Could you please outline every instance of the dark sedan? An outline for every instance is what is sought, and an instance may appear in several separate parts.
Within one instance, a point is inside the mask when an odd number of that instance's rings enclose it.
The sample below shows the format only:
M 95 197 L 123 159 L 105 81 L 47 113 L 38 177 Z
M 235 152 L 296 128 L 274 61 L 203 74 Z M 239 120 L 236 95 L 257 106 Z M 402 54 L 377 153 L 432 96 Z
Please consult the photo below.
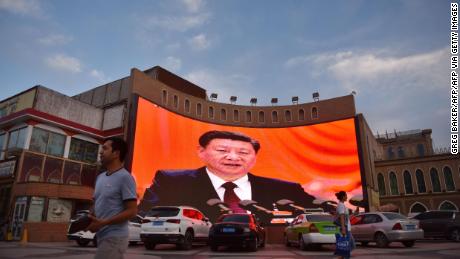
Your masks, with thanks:
M 420 228 L 424 229 L 425 237 L 440 238 L 446 238 L 452 240 L 456 242 L 460 242 L 460 213 L 453 211 L 427 211 L 429 212 L 424 212 L 417 215 L 413 218 L 419 220 L 420 224 Z
M 265 247 L 265 230 L 259 223 L 253 214 L 223 214 L 211 228 L 209 234 L 209 244 L 212 251 L 217 251 L 220 245 L 244 247 L 249 251 L 257 251 L 258 247 Z

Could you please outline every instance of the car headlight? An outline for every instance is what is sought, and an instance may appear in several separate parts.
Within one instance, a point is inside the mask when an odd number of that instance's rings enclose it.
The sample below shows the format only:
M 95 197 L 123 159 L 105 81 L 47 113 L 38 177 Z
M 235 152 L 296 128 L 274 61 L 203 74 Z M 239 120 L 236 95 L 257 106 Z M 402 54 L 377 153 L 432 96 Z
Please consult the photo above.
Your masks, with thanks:
M 246 227 L 245 226 L 244 231 L 245 233 L 249 233 L 250 232 L 250 228 Z

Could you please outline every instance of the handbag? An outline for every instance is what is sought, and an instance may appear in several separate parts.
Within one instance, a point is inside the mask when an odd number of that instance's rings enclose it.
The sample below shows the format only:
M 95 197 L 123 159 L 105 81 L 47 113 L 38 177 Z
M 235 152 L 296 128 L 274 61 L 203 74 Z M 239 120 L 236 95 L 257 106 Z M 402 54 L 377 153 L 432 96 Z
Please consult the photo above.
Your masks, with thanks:
M 351 247 L 351 242 L 350 235 L 346 234 L 348 235 L 343 236 L 339 233 L 337 233 L 335 234 L 336 240 L 336 247 L 335 252 L 334 254 L 339 256 L 346 257 L 350 257 Z

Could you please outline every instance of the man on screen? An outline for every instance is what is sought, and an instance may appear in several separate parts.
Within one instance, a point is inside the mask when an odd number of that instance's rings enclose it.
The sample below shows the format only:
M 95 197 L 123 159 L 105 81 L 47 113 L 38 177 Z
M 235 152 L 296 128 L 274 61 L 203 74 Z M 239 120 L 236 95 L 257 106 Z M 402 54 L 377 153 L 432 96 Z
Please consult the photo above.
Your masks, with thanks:
M 298 205 L 306 207 L 312 207 L 314 198 L 303 190 L 300 184 L 269 178 L 254 175 L 249 172 L 256 162 L 256 157 L 261 145 L 258 141 L 240 133 L 224 131 L 210 131 L 203 134 L 199 139 L 198 157 L 203 161 L 205 166 L 198 169 L 170 171 L 162 170 L 157 171 L 152 185 L 145 191 L 144 196 L 139 206 L 139 210 L 146 212 L 153 206 L 164 205 L 189 205 L 201 210 L 213 223 L 221 213 L 218 208 L 209 206 L 206 202 L 213 198 L 218 198 L 228 205 L 233 212 L 247 212 L 238 206 L 239 200 L 254 200 L 261 206 L 271 210 L 275 202 L 282 199 L 288 199 L 293 201 Z

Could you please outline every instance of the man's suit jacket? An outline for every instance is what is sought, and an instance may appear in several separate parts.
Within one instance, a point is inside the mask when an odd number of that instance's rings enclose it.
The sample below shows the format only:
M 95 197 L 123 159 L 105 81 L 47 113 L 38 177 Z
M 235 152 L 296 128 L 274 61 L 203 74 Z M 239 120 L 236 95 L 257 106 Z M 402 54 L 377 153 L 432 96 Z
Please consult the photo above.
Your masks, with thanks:
M 152 185 L 146 190 L 139 206 L 139 210 L 144 213 L 154 206 L 173 206 L 186 205 L 194 207 L 203 212 L 213 223 L 221 213 L 217 206 L 211 207 L 206 202 L 210 199 L 219 197 L 212 184 L 205 167 L 193 170 L 182 170 L 172 171 L 161 170 L 157 171 Z M 248 173 L 248 179 L 251 183 L 252 199 L 260 205 L 270 210 L 274 209 L 272 204 L 281 199 L 288 199 L 294 201 L 296 205 L 307 207 L 314 207 L 313 203 L 314 197 L 306 193 L 303 189 L 300 184 L 271 178 L 261 177 Z

